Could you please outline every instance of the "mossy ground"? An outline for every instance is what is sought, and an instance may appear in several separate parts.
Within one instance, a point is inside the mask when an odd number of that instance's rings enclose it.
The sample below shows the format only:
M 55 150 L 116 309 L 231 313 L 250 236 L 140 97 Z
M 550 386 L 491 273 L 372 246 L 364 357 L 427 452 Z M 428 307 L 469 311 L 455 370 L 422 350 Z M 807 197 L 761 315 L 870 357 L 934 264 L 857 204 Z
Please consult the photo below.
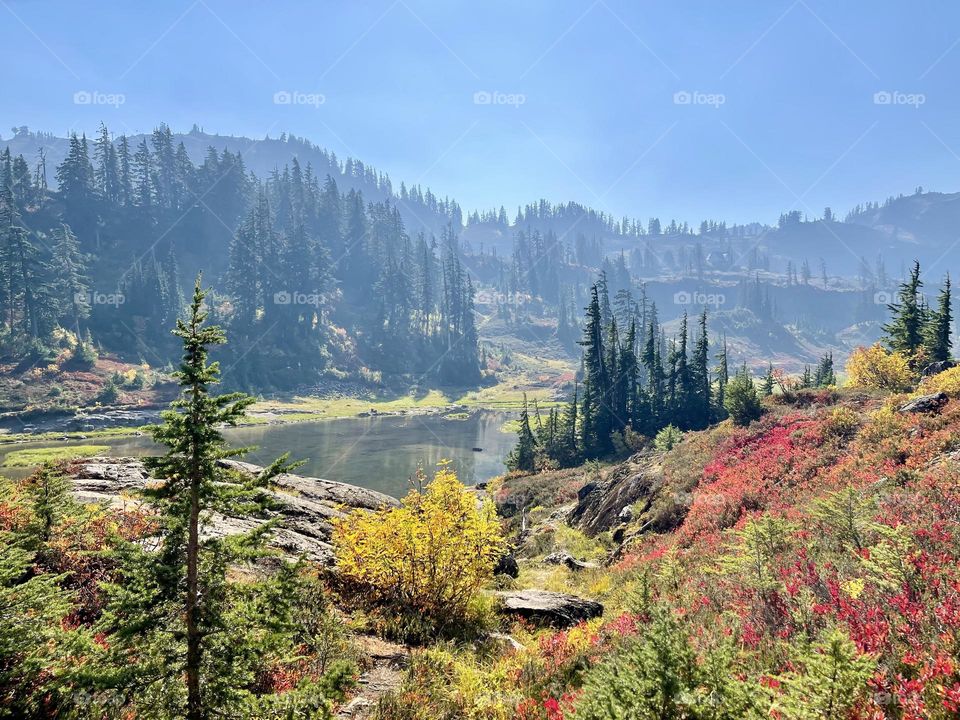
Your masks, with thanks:
M 52 462 L 80 457 L 87 457 L 99 454 L 109 450 L 107 445 L 75 445 L 73 446 L 24 449 L 10 452 L 4 459 L 3 467 L 33 467 L 48 462 Z

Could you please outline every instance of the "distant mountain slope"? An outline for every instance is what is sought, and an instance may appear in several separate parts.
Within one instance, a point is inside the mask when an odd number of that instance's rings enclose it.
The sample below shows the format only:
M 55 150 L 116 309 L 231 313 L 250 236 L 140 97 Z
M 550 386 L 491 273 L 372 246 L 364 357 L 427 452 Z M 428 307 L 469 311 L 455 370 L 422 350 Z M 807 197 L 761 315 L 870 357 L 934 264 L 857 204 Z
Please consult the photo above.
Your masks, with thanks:
M 771 269 L 783 272 L 787 259 L 799 264 L 806 260 L 812 271 L 819 273 L 821 258 L 831 275 L 852 275 L 857 274 L 862 258 L 872 264 L 878 255 L 882 255 L 892 271 L 896 271 L 899 263 L 912 260 L 920 249 L 914 244 L 896 239 L 878 229 L 865 225 L 837 222 L 813 221 L 771 229 L 758 239 L 758 243 L 765 248 L 775 262 Z
M 392 198 L 399 208 L 408 232 L 413 236 L 422 229 L 437 234 L 449 223 L 463 228 L 462 242 L 470 251 L 493 250 L 502 257 L 511 253 L 514 233 L 518 229 L 550 234 L 572 247 L 580 236 L 601 241 L 604 252 L 638 251 L 651 246 L 656 255 L 701 243 L 705 252 L 725 252 L 733 242 L 733 255 L 742 259 L 755 248 L 769 255 L 771 271 L 784 272 L 789 261 L 798 266 L 806 260 L 813 273 L 818 275 L 822 258 L 830 275 L 861 275 L 865 264 L 875 267 L 879 255 L 891 277 L 916 258 L 924 265 L 936 264 L 938 273 L 960 261 L 960 193 L 921 192 L 855 208 L 844 221 L 820 220 L 787 222 L 774 227 L 756 222 L 698 234 L 684 224 L 677 233 L 654 219 L 659 233 L 648 235 L 646 224 L 635 218 L 615 218 L 574 201 L 553 205 L 542 199 L 522 206 L 507 199 L 500 211 L 465 213 L 455 200 L 438 197 L 428 188 L 396 186 L 388 174 L 353 158 L 341 159 L 333 152 L 287 133 L 260 139 L 204 132 L 196 126 L 187 133 L 174 133 L 175 142 L 182 143 L 192 161 L 200 164 L 211 147 L 241 154 L 248 169 L 262 179 L 282 170 L 295 158 L 321 179 L 329 174 L 343 191 L 359 189 L 369 202 Z M 33 168 L 42 149 L 45 154 L 48 182 L 55 187 L 54 169 L 62 162 L 68 150 L 68 139 L 19 127 L 10 138 L 0 138 L 0 148 L 8 147 L 14 156 L 21 154 Z M 129 137 L 132 149 L 148 134 Z
M 960 193 L 927 192 L 890 199 L 883 206 L 851 214 L 850 223 L 870 227 L 900 241 L 920 246 L 944 249 L 960 241 Z
M 411 188 L 408 195 L 406 188 L 394 187 L 388 174 L 353 158 L 343 158 L 304 139 L 283 133 L 278 136 L 259 139 L 207 133 L 195 126 L 187 133 L 173 132 L 174 143 L 182 143 L 192 162 L 201 164 L 211 148 L 240 154 L 248 170 L 263 180 L 275 172 L 282 173 L 295 157 L 304 169 L 309 165 L 314 175 L 321 179 L 331 175 L 343 192 L 353 189 L 361 191 L 368 202 L 392 199 L 398 205 L 408 230 L 414 233 L 424 229 L 437 233 L 449 222 L 462 223 L 461 210 L 454 200 L 436 198 L 429 188 Z M 20 127 L 12 138 L 0 138 L 0 148 L 9 147 L 12 156 L 22 155 L 33 168 L 42 149 L 45 155 L 48 182 L 52 190 L 56 188 L 55 168 L 61 164 L 67 155 L 70 140 L 47 133 L 36 133 Z M 127 136 L 131 147 L 135 149 L 144 138 L 150 140 L 149 134 Z

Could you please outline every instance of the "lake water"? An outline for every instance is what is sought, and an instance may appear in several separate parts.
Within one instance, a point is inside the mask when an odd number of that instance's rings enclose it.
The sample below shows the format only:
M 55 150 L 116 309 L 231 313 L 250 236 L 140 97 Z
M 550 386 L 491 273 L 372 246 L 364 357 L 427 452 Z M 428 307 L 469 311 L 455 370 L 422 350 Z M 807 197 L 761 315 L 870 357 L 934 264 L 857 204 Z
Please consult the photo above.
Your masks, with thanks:
M 516 442 L 516 433 L 501 431 L 502 425 L 515 415 L 501 412 L 477 411 L 461 421 L 435 415 L 385 416 L 232 428 L 223 432 L 233 446 L 259 446 L 243 459 L 264 466 L 285 452 L 290 452 L 291 458 L 307 461 L 296 473 L 349 483 L 383 492 L 398 497 L 408 492 L 410 479 L 421 465 L 430 472 L 442 458 L 450 460 L 462 481 L 470 485 L 505 472 L 504 460 Z M 56 443 L 30 443 L 0 446 L 0 466 L 8 452 L 27 448 L 84 444 L 108 445 L 113 456 L 134 456 L 156 453 L 157 449 L 147 436 L 118 438 L 91 438 L 84 441 Z M 27 471 L 13 468 L 0 468 L 0 473 L 10 477 L 23 476 Z

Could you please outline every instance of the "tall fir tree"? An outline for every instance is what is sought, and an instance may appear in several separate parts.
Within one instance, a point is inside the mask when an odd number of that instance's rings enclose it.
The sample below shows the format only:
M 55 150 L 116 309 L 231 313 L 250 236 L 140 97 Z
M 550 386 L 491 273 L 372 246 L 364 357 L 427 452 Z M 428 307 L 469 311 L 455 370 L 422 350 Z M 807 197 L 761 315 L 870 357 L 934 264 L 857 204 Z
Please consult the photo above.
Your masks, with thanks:
M 923 345 L 926 355 L 926 359 L 931 362 L 944 362 L 950 360 L 952 345 L 952 322 L 953 324 L 950 277 L 948 273 L 938 296 L 937 309 L 931 312 L 924 332 Z
M 183 343 L 183 358 L 177 375 L 182 394 L 162 416 L 163 423 L 151 429 L 154 441 L 168 449 L 163 456 L 148 458 L 147 464 L 154 476 L 165 480 L 142 491 L 157 511 L 157 546 L 121 542 L 116 551 L 119 581 L 107 586 L 109 601 L 97 628 L 110 638 L 90 673 L 94 688 L 114 695 L 125 710 L 138 715 L 184 717 L 190 720 L 201 720 L 237 711 L 253 697 L 249 678 L 266 659 L 292 650 L 291 572 L 284 568 L 259 591 L 265 601 L 246 607 L 246 595 L 226 579 L 229 568 L 263 553 L 263 542 L 272 527 L 269 522 L 244 535 L 222 538 L 202 536 L 202 529 L 213 511 L 241 517 L 257 515 L 271 506 L 265 489 L 274 477 L 292 467 L 282 458 L 254 477 L 226 468 L 221 461 L 244 454 L 247 448 L 230 449 L 218 428 L 238 423 L 254 399 L 241 393 L 213 396 L 210 389 L 219 381 L 219 365 L 208 361 L 209 348 L 226 342 L 220 327 L 206 325 L 205 295 L 198 277 L 187 319 L 178 321 L 174 333 Z
M 901 284 L 898 290 L 896 301 L 888 305 L 891 316 L 890 322 L 883 327 L 890 350 L 900 352 L 911 358 L 923 344 L 923 329 L 925 320 L 920 291 L 923 284 L 920 278 L 920 269 L 919 262 L 915 261 L 908 279 Z

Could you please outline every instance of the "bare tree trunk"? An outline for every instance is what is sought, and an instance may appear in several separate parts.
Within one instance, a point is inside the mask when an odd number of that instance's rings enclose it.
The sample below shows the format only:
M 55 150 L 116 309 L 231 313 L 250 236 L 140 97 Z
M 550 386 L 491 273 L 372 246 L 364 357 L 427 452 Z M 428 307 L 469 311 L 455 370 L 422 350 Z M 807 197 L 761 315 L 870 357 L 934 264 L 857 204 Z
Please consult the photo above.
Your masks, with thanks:
M 200 632 L 197 620 L 199 594 L 198 590 L 199 522 L 199 484 L 200 480 L 198 476 L 192 479 L 190 493 L 190 504 L 189 533 L 187 549 L 187 594 L 185 606 L 186 614 L 187 646 L 186 677 L 187 681 L 188 701 L 187 716 L 188 720 L 202 720 L 203 716 L 200 692 L 200 663 L 201 657 Z

